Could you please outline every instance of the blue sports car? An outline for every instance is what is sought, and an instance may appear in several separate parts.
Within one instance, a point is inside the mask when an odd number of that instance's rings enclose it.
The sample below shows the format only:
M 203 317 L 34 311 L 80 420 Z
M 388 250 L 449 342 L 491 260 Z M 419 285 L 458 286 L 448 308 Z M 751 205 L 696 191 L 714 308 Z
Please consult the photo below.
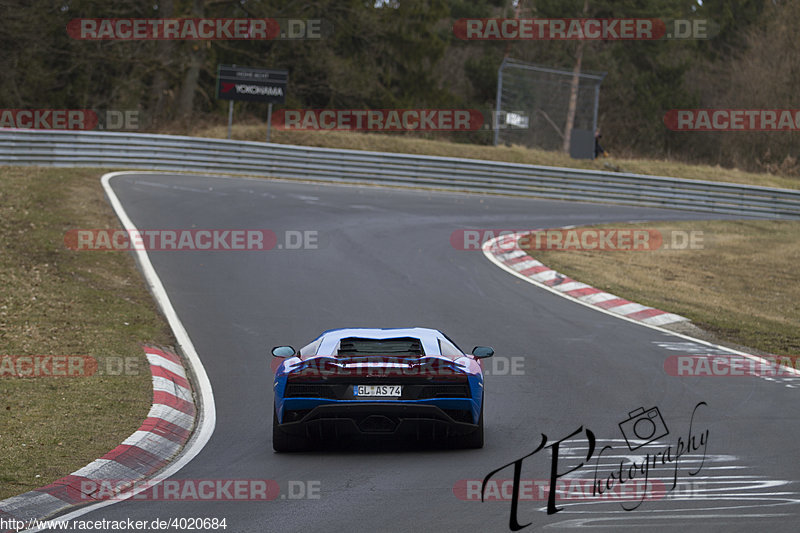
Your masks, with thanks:
M 347 328 L 328 330 L 298 352 L 290 346 L 273 347 L 272 355 L 282 360 L 275 373 L 274 394 L 273 449 L 279 452 L 304 450 L 324 441 L 359 435 L 380 437 L 442 440 L 457 447 L 482 448 L 484 440 L 483 420 L 484 384 L 481 359 L 495 354 L 491 347 L 475 347 L 470 356 L 461 351 L 452 340 L 438 330 L 423 328 L 392 328 L 388 329 Z

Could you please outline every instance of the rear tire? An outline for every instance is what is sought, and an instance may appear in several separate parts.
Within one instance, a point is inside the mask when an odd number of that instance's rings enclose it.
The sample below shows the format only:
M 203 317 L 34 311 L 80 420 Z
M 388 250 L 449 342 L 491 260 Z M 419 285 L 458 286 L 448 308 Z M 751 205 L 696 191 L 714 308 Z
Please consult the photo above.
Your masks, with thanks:
M 280 453 L 300 451 L 306 451 L 311 449 L 310 441 L 306 438 L 288 434 L 280 429 L 275 408 L 273 408 L 273 435 L 272 442 L 274 451 Z

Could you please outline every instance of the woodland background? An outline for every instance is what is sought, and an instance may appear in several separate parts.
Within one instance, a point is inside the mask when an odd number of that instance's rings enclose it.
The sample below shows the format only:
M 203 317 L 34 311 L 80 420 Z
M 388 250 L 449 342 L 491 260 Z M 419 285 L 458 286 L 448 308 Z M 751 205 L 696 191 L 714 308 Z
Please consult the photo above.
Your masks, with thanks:
M 677 108 L 800 108 L 800 2 L 796 0 L 519 0 L 328 0 L 307 1 L 233 0 L 159 0 L 127 2 L 116 0 L 0 0 L 0 108 L 93 108 L 142 110 L 151 131 L 190 131 L 198 126 L 226 122 L 227 102 L 214 99 L 216 70 L 218 63 L 289 69 L 290 77 L 286 108 L 493 108 L 499 65 L 504 57 L 572 70 L 579 44 L 575 41 L 471 42 L 459 40 L 451 32 L 454 20 L 464 17 L 638 17 L 672 19 L 706 18 L 719 25 L 719 35 L 707 40 L 655 41 L 585 41 L 581 65 L 584 69 L 608 72 L 600 92 L 600 121 L 606 149 L 618 156 L 662 158 L 800 176 L 798 133 L 785 132 L 755 133 L 690 133 L 669 131 L 662 122 L 665 111 Z M 83 18 L 253 17 L 323 19 L 334 31 L 323 40 L 223 41 L 80 41 L 69 38 L 65 28 L 70 19 Z M 237 117 L 265 119 L 265 105 L 237 103 Z M 454 141 L 487 144 L 492 140 L 487 131 L 470 135 L 452 135 Z

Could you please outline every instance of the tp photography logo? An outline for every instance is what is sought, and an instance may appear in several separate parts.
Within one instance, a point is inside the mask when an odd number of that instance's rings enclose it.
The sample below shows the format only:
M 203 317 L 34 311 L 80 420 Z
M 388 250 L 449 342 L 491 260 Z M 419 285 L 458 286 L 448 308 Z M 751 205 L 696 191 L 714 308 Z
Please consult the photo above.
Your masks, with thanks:
M 606 501 L 613 499 L 622 500 L 619 505 L 626 511 L 634 511 L 646 500 L 658 500 L 671 498 L 677 486 L 681 458 L 688 453 L 695 456 L 691 464 L 697 467 L 687 472 L 689 476 L 697 476 L 704 466 L 709 438 L 709 429 L 698 431 L 695 422 L 698 409 L 708 403 L 699 401 L 692 410 L 687 433 L 679 435 L 672 444 L 657 443 L 658 439 L 668 436 L 669 432 L 657 406 L 646 410 L 642 406 L 629 413 L 628 418 L 618 424 L 631 451 L 641 449 L 646 443 L 653 446 L 645 453 L 641 451 L 632 455 L 627 451 L 619 451 L 613 455 L 614 446 L 605 445 L 596 453 L 599 446 L 594 432 L 582 425 L 561 439 L 549 442 L 546 434 L 542 433 L 540 442 L 533 451 L 493 470 L 485 476 L 480 487 L 480 502 L 487 502 L 487 487 L 491 489 L 494 476 L 513 465 L 513 479 L 504 481 L 503 490 L 494 497 L 489 493 L 489 501 L 510 501 L 509 530 L 517 531 L 531 525 L 519 523 L 519 500 L 536 500 L 531 483 L 527 483 L 527 490 L 521 495 L 525 481 L 522 477 L 523 462 L 546 448 L 550 449 L 550 475 L 547 489 L 542 488 L 542 495 L 547 494 L 546 512 L 549 516 L 564 510 L 556 505 L 558 500 Z M 454 495 L 468 499 L 469 480 L 463 480 L 454 486 Z M 577 474 L 587 466 L 595 473 L 591 481 Z M 667 477 L 672 477 L 672 484 L 656 477 L 661 473 Z M 610 452 L 603 462 L 605 452 Z M 569 482 L 570 488 L 565 487 L 565 482 Z
M 643 407 L 630 412 L 627 420 L 619 423 L 619 427 L 625 439 L 628 446 L 631 451 L 635 450 L 647 444 L 665 436 L 669 433 L 658 408 L 654 407 L 646 411 Z

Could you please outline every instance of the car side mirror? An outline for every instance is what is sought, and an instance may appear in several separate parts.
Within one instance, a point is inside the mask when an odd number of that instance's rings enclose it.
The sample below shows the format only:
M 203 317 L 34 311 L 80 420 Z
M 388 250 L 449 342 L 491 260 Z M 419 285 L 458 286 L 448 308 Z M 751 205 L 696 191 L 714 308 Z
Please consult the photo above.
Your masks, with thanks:
M 490 357 L 494 355 L 494 351 L 492 347 L 482 346 L 475 346 L 472 351 L 472 355 L 478 359 Z
M 296 352 L 294 348 L 290 346 L 278 346 L 273 348 L 272 348 L 271 352 L 274 357 L 286 358 L 294 356 Z

